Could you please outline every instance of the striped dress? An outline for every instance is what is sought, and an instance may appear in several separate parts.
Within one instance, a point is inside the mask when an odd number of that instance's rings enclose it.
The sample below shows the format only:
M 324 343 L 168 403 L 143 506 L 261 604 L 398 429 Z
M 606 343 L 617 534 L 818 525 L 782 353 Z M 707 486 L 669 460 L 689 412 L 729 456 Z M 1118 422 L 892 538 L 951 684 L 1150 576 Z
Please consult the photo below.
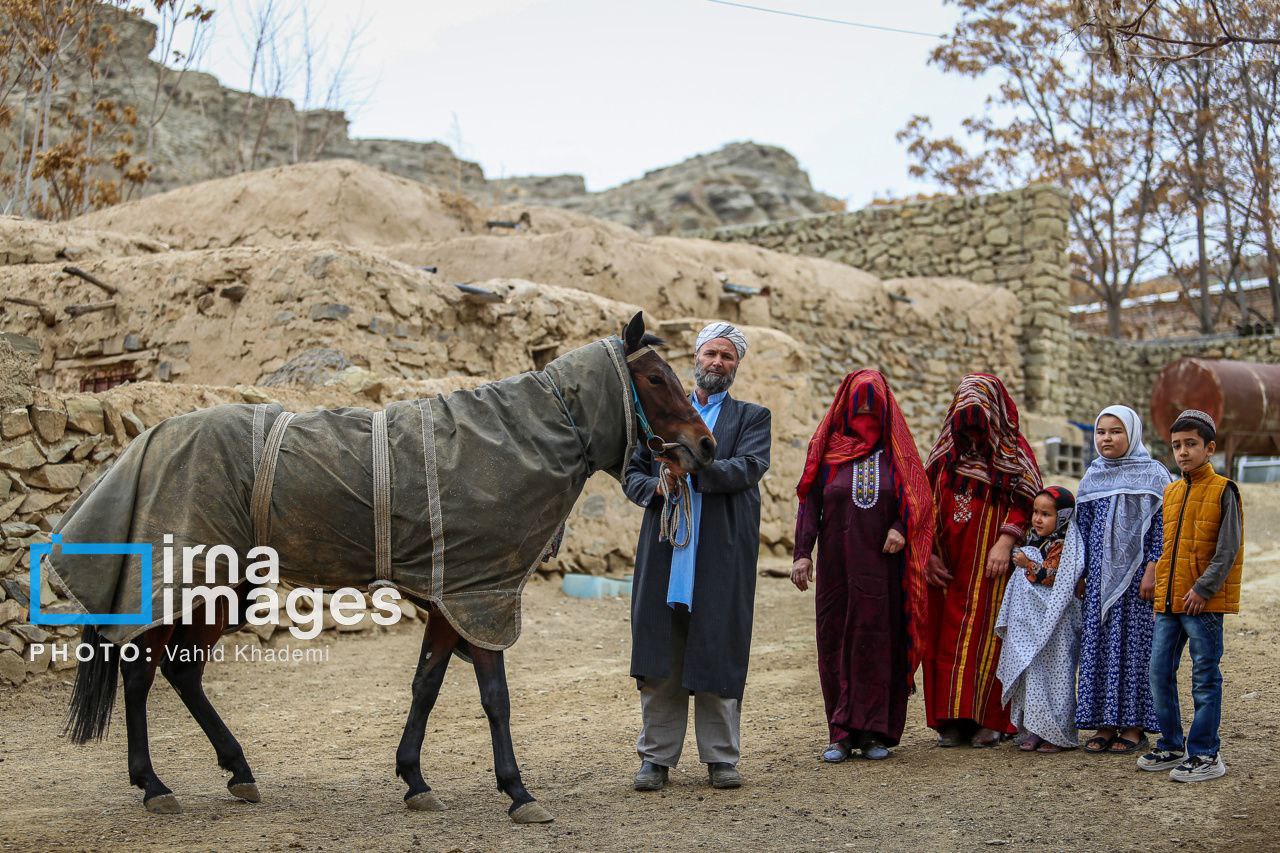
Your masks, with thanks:
M 929 587 L 929 651 L 923 667 L 927 724 L 935 729 L 954 721 L 970 721 L 999 732 L 1015 733 L 1008 713 L 1001 703 L 1002 687 L 996 676 L 1001 644 L 994 630 L 1009 575 L 989 579 L 985 575 L 986 556 L 1004 530 L 1022 537 L 1028 520 L 1025 510 L 1013 506 L 1008 496 L 998 491 L 985 495 L 963 493 L 941 484 L 934 487 L 937 518 L 936 548 L 952 578 L 946 588 Z

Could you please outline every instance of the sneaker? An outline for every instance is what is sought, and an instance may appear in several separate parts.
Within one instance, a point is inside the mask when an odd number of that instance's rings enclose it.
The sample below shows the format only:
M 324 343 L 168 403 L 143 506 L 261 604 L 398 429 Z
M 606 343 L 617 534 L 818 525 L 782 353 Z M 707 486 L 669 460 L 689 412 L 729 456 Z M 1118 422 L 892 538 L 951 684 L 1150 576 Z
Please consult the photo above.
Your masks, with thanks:
M 1185 752 L 1160 749 L 1153 749 L 1137 759 L 1137 769 L 1152 772 L 1166 770 L 1179 766 L 1185 759 Z
M 1196 756 L 1190 757 L 1169 773 L 1170 780 L 1180 782 L 1195 782 L 1213 779 L 1223 776 L 1227 771 L 1227 767 L 1220 757 L 1216 756 Z

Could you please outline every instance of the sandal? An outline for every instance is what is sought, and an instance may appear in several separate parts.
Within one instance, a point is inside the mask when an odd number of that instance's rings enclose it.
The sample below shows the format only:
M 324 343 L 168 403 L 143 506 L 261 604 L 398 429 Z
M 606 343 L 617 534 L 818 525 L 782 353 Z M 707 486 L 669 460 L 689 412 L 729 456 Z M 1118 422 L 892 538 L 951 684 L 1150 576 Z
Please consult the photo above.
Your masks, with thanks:
M 850 755 L 851 747 L 843 742 L 834 742 L 824 751 L 821 757 L 823 762 L 830 763 L 841 763 L 847 760 Z
M 1019 745 L 1019 750 L 1025 752 L 1030 752 L 1035 751 L 1045 743 L 1039 736 L 1032 734 L 1028 734 Z
M 1118 736 L 1107 751 L 1112 754 L 1122 755 L 1135 753 L 1143 749 L 1148 745 L 1148 739 L 1144 734 L 1136 741 L 1131 741 L 1125 738 Z
M 998 747 L 1005 738 L 999 733 L 989 729 L 980 729 L 970 740 L 971 747 L 977 749 Z M 984 731 L 989 733 L 989 735 L 984 735 Z
M 1087 754 L 1094 755 L 1099 755 L 1108 753 L 1111 747 L 1118 738 L 1118 734 L 1109 736 L 1103 735 L 1097 735 L 1087 740 L 1084 746 L 1084 750 Z
M 1035 751 L 1040 754 L 1052 754 L 1066 751 L 1066 748 L 1057 745 L 1047 741 L 1043 741 L 1036 749 Z
M 954 727 L 944 727 L 939 729 L 939 733 L 937 745 L 942 748 L 952 748 L 959 747 L 965 742 L 958 730 Z

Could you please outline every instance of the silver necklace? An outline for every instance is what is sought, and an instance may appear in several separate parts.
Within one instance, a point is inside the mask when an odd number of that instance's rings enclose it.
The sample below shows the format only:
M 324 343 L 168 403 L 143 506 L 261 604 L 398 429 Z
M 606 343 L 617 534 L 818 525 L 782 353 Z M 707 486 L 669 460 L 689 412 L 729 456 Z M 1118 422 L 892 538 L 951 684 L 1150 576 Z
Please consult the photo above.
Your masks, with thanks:
M 865 459 L 853 463 L 851 481 L 851 499 L 854 505 L 861 509 L 869 509 L 874 507 L 878 501 L 880 489 L 880 470 L 879 461 L 882 451 L 877 451 Z

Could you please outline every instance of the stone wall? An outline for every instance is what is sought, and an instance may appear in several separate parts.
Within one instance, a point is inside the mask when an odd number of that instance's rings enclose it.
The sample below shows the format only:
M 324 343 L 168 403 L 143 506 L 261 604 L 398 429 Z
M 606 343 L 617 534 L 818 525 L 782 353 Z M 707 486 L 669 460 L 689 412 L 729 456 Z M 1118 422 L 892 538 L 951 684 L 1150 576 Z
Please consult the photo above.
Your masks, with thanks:
M 1016 191 L 972 197 L 946 197 L 928 201 L 874 206 L 860 211 L 802 218 L 760 225 L 716 229 L 698 234 L 719 241 L 752 243 L 772 250 L 835 260 L 886 278 L 915 277 L 957 277 L 981 284 L 1000 286 L 1012 292 L 1020 305 L 1020 329 L 1013 331 L 1022 350 L 1021 378 L 1010 383 L 1023 386 L 1027 406 L 1043 413 L 1063 412 L 1066 402 L 1064 367 L 1069 347 L 1068 304 L 1068 198 L 1062 190 L 1048 186 L 1034 186 Z
M 1073 331 L 1068 365 L 1071 381 L 1066 382 L 1068 418 L 1081 422 L 1091 422 L 1099 411 L 1107 405 L 1120 403 L 1132 407 L 1145 418 L 1149 418 L 1152 392 L 1156 377 L 1166 365 L 1183 357 L 1238 360 L 1280 364 L 1280 336 L 1242 337 L 1228 336 L 1149 344 L 1088 335 Z
M 30 623 L 30 545 L 47 541 L 65 510 L 120 456 L 135 437 L 164 418 L 222 403 L 265 401 L 264 389 L 292 410 L 304 410 L 312 405 L 359 405 L 368 400 L 341 387 L 320 390 L 225 388 L 147 383 L 123 386 L 102 394 L 55 394 L 14 379 L 15 351 L 0 339 L 0 511 L 0 683 L 19 684 L 46 671 L 72 668 L 75 660 L 53 660 L 51 644 L 79 636 L 80 626 L 39 626 Z M 233 635 L 235 644 L 271 644 L 273 636 L 298 644 L 285 625 L 250 626 Z M 42 613 L 74 612 L 69 602 L 61 600 L 44 575 L 39 596 Z M 366 618 L 354 625 L 341 626 L 326 616 L 323 625 L 325 634 L 385 630 Z M 423 617 L 408 601 L 402 602 L 403 617 L 396 627 L 403 627 Z M 427 383 L 401 392 L 430 393 L 449 389 L 449 384 Z M 47 643 L 41 655 L 27 648 L 32 644 Z

